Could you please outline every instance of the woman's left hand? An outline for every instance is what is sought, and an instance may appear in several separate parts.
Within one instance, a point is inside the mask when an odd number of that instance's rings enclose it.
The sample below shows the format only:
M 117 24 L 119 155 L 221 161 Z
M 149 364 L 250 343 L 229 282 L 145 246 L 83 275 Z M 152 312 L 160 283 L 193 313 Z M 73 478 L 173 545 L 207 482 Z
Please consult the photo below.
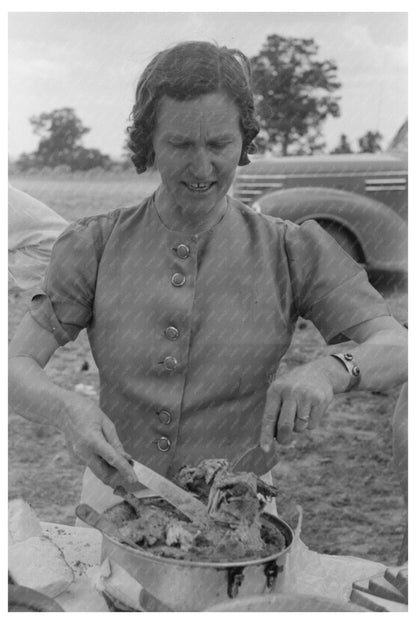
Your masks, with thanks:
M 332 399 L 334 394 L 333 386 L 329 377 L 322 369 L 313 362 L 298 367 L 276 379 L 272 382 L 267 392 L 265 408 L 263 416 L 260 443 L 261 447 L 268 452 L 274 436 L 280 444 L 289 444 L 292 439 L 292 432 L 301 432 L 307 429 L 312 429 L 316 427 Z

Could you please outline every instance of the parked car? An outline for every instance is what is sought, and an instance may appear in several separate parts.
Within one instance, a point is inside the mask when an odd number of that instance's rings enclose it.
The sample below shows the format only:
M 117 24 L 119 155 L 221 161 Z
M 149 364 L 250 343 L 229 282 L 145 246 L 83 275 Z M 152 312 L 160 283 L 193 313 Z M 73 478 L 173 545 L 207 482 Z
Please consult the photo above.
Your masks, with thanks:
M 372 154 L 323 155 L 291 157 L 257 157 L 247 166 L 239 169 L 233 185 L 233 196 L 263 213 L 300 223 L 308 219 L 316 219 L 355 260 L 363 264 L 369 273 L 376 272 L 400 273 L 407 272 L 407 199 L 408 177 L 407 150 L 407 122 L 404 123 L 385 152 Z

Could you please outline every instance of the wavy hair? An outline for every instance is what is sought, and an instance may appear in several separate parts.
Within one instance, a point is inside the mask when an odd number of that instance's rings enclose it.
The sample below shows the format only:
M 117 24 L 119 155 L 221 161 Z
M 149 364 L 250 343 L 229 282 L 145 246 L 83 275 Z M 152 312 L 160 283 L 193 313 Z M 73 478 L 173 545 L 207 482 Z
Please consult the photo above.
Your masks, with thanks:
M 249 164 L 248 154 L 257 151 L 253 142 L 259 131 L 259 125 L 255 117 L 254 102 L 251 84 L 251 70 L 248 58 L 240 50 L 223 47 L 207 42 L 192 41 L 181 43 L 158 53 L 146 67 L 138 82 L 135 95 L 135 101 L 130 117 L 132 124 L 127 129 L 129 139 L 127 144 L 132 153 L 132 160 L 138 173 L 142 173 L 154 164 L 155 157 L 152 140 L 156 122 L 159 101 L 164 95 L 179 101 L 188 101 L 213 92 L 224 92 L 236 105 L 240 114 L 240 124 L 243 140 L 239 166 Z

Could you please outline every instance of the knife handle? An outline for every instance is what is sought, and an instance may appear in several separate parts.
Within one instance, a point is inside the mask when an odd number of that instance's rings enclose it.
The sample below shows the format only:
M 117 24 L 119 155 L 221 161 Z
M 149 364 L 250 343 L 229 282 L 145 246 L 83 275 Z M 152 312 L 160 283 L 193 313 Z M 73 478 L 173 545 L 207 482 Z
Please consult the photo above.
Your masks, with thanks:
M 102 533 L 117 540 L 125 543 L 136 549 L 138 548 L 137 544 L 132 540 L 121 535 L 117 526 L 111 521 L 88 505 L 89 504 L 82 503 L 76 507 L 76 514 L 79 518 L 90 526 L 97 529 Z

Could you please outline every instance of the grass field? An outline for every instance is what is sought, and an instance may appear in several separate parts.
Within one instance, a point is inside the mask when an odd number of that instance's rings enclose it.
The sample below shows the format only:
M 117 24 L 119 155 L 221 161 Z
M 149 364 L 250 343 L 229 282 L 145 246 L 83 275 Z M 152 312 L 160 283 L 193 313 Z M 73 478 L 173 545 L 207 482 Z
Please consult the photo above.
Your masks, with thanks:
M 302 506 L 304 513 L 302 537 L 309 547 L 320 552 L 333 554 L 356 555 L 395 565 L 405 525 L 405 508 L 392 461 L 391 419 L 398 392 L 398 388 L 381 393 L 359 392 L 336 396 L 319 429 L 299 436 L 289 448 L 281 447 L 281 458 L 274 472 L 274 481 L 281 491 L 279 509 L 283 516 L 292 521 L 296 504 Z M 55 429 L 34 424 L 12 413 L 9 417 L 9 498 L 21 496 L 30 502 L 42 520 L 74 523 L 74 511 L 80 491 L 82 468 L 71 464 L 64 446 L 63 436 Z M 126 177 L 121 179 L 64 179 L 16 178 L 10 181 L 17 187 L 32 194 L 49 205 L 68 220 L 111 210 L 118 207 L 136 204 L 157 186 L 157 176 Z M 98 393 L 98 375 L 90 354 L 86 335 L 83 331 L 78 340 L 58 350 L 47 366 L 47 372 L 55 382 L 69 389 L 81 385 Z M 326 345 L 311 323 L 300 321 L 284 365 L 290 368 L 313 359 L 325 351 Z M 9 330 L 12 335 L 25 311 L 27 303 L 24 296 L 12 293 L 9 297 Z M 402 321 L 406 319 L 407 297 L 405 292 L 392 289 L 386 294 L 393 313 Z
M 69 221 L 73 221 L 81 217 L 107 212 L 113 209 L 136 204 L 154 191 L 158 184 L 158 174 L 143 174 L 139 176 L 133 173 L 127 174 L 115 179 L 110 176 L 106 177 L 74 178 L 67 176 L 52 178 L 33 177 L 19 178 L 12 178 L 11 183 L 18 188 L 30 194 L 44 202 Z

